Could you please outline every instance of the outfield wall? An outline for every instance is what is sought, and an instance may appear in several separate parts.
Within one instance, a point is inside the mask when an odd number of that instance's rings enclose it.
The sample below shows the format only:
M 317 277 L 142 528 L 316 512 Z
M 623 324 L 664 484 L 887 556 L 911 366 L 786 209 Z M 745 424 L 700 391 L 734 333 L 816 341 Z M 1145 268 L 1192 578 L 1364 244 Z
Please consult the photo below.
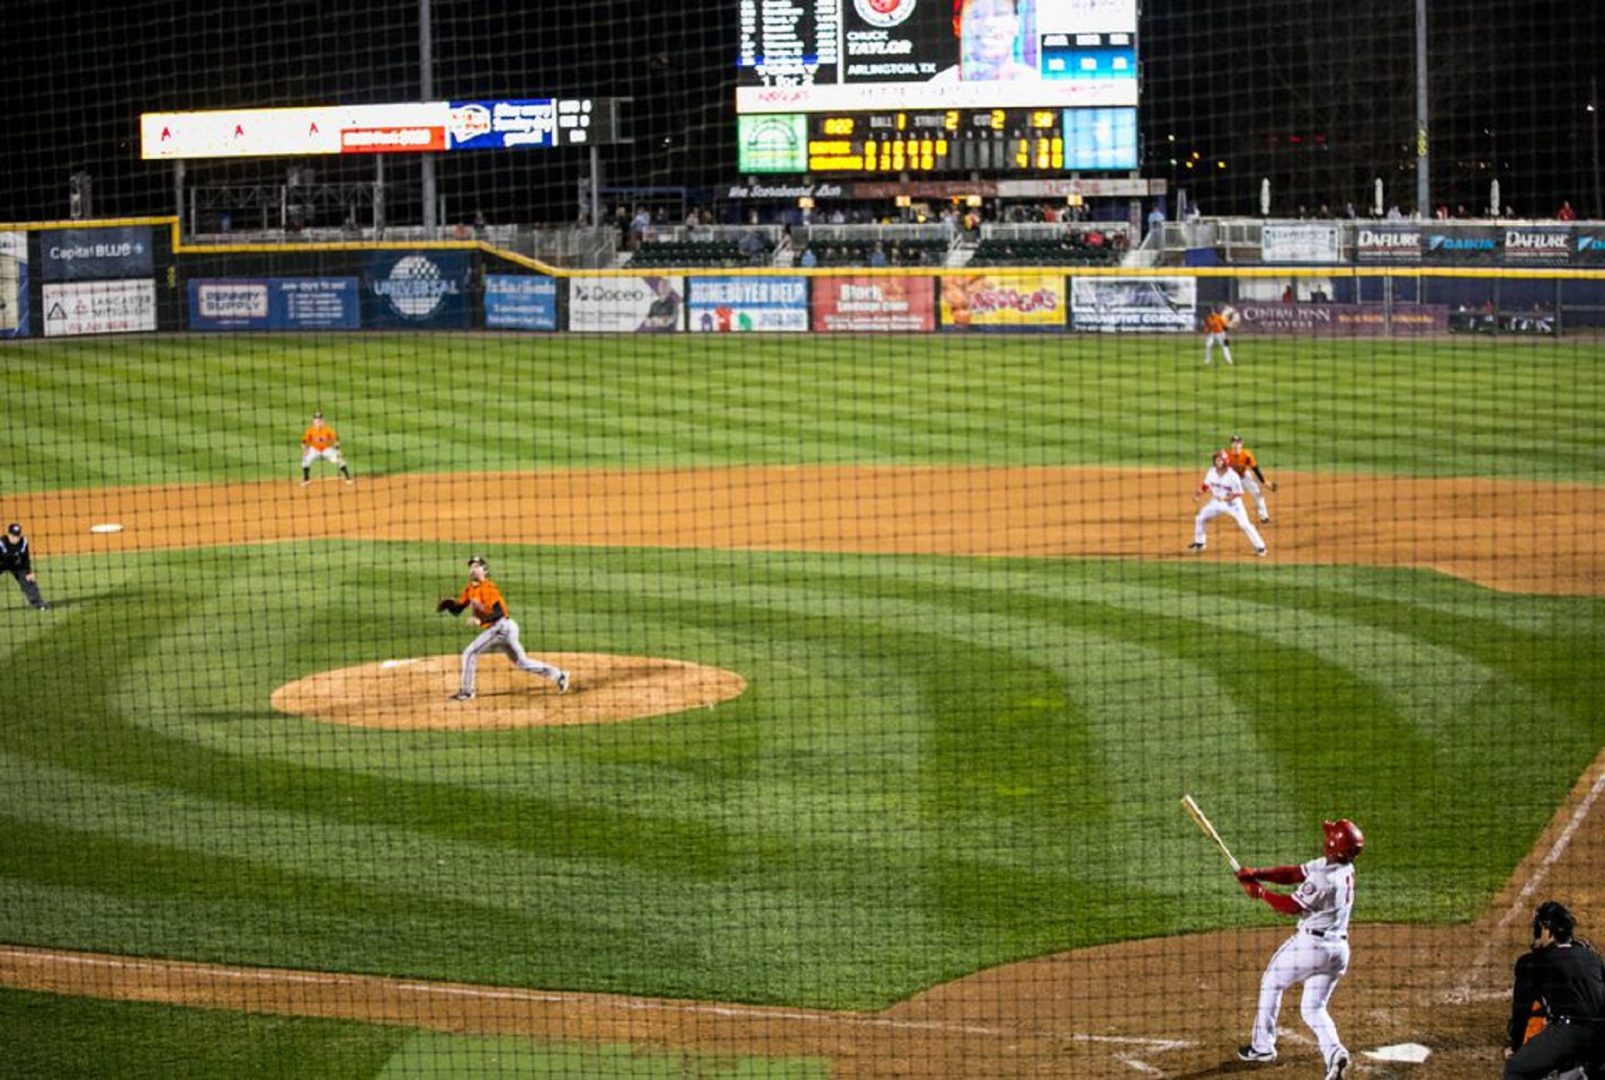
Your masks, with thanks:
M 470 241 L 435 245 L 351 244 L 185 249 L 161 218 L 127 222 L 0 229 L 0 336 L 28 337 L 159 331 L 494 330 L 549 332 L 1041 332 L 1190 333 L 1210 306 L 1230 302 L 1244 313 L 1241 333 L 1409 336 L 1454 332 L 1546 334 L 1605 325 L 1605 270 L 1324 266 L 1162 269 L 991 268 L 914 271 L 899 269 L 754 269 L 567 273 Z

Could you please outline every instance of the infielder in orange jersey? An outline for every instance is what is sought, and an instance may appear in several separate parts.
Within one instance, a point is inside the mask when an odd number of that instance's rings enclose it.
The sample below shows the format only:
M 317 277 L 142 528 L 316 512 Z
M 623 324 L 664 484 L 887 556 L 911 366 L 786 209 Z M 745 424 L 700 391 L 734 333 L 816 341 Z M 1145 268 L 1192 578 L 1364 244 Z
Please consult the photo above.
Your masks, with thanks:
M 1260 524 L 1271 521 L 1263 491 L 1265 486 L 1276 492 L 1276 485 L 1266 481 L 1252 451 L 1244 447 L 1242 435 L 1233 435 L 1227 452 L 1229 464 L 1242 480 L 1245 492 L 1253 496 L 1256 502 Z
M 1209 365 L 1212 361 L 1212 352 L 1217 343 L 1221 347 L 1225 363 L 1231 366 L 1233 362 L 1228 338 L 1229 324 L 1226 316 L 1218 306 L 1204 317 L 1205 347 L 1204 364 Z
M 304 432 L 301 441 L 304 448 L 301 463 L 303 475 L 302 486 L 311 484 L 311 464 L 320 458 L 336 465 L 347 485 L 353 482 L 349 469 L 342 455 L 338 436 L 334 429 L 326 424 L 322 412 L 315 412 L 312 417 L 311 424 Z
M 472 608 L 477 625 L 482 629 L 461 655 L 461 687 L 451 700 L 466 701 L 475 698 L 475 678 L 479 656 L 488 650 L 499 649 L 507 654 L 519 669 L 542 676 L 553 681 L 559 694 L 567 693 L 570 679 L 567 672 L 529 657 L 520 644 L 518 624 L 510 617 L 506 602 L 496 584 L 488 578 L 488 562 L 477 554 L 468 560 L 469 582 L 456 599 L 442 598 L 437 605 L 437 612 L 449 612 L 455 615 Z

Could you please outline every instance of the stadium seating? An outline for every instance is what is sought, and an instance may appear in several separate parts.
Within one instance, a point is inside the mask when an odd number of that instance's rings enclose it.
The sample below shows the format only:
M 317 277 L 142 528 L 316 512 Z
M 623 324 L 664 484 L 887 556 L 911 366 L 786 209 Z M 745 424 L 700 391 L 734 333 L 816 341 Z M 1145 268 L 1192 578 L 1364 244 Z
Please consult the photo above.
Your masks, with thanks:
M 1055 239 L 1012 239 L 988 238 L 981 240 L 967 266 L 1095 266 L 1116 265 L 1121 261 L 1124 246 L 1118 234 L 1106 240 L 1100 234 L 1070 233 Z M 1094 243 L 1090 238 L 1096 234 L 1100 242 Z

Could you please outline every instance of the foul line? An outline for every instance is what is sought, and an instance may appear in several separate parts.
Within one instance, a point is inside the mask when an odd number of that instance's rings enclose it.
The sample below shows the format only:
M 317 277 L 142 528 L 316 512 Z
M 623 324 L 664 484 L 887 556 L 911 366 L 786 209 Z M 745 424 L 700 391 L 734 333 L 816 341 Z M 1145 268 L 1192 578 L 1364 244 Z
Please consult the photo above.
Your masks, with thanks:
M 1450 995 L 1450 1000 L 1463 1000 L 1471 994 L 1473 984 L 1478 982 L 1491 959 L 1495 949 L 1503 947 L 1503 936 L 1515 918 L 1526 911 L 1533 895 L 1543 883 L 1551 869 L 1568 847 L 1605 787 L 1605 769 L 1602 769 L 1584 798 L 1573 812 L 1562 831 L 1497 923 L 1492 933 L 1487 936 L 1474 964 L 1461 984 Z

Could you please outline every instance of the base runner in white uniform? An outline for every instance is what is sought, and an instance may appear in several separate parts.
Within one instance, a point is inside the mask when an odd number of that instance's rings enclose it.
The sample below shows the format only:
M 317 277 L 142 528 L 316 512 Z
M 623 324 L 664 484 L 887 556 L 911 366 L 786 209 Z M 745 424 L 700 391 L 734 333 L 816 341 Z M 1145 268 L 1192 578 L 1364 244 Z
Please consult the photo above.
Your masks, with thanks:
M 1348 934 L 1354 895 L 1354 860 L 1364 848 L 1364 835 L 1351 820 L 1323 821 L 1323 857 L 1301 865 L 1264 868 L 1243 867 L 1236 876 L 1249 897 L 1263 901 L 1280 913 L 1298 917 L 1298 930 L 1274 953 L 1261 978 L 1251 1042 L 1237 1051 L 1243 1061 L 1270 1062 L 1276 1059 L 1277 1022 L 1283 993 L 1298 982 L 1304 985 L 1300 1009 L 1302 1018 L 1316 1037 L 1326 1070 L 1324 1080 L 1342 1080 L 1353 1062 L 1326 1007 L 1339 981 L 1347 971 L 1350 957 Z M 1261 882 L 1297 886 L 1291 894 L 1266 891 Z
M 1262 537 L 1249 519 L 1243 506 L 1244 487 L 1241 476 L 1230 466 L 1228 452 L 1223 449 L 1215 451 L 1211 470 L 1207 471 L 1194 496 L 1195 504 L 1204 493 L 1211 497 L 1195 517 L 1194 540 L 1189 546 L 1190 551 L 1200 553 L 1205 549 L 1207 541 L 1206 524 L 1221 513 L 1230 516 L 1249 538 L 1257 554 L 1262 557 L 1267 555 L 1267 547 Z

